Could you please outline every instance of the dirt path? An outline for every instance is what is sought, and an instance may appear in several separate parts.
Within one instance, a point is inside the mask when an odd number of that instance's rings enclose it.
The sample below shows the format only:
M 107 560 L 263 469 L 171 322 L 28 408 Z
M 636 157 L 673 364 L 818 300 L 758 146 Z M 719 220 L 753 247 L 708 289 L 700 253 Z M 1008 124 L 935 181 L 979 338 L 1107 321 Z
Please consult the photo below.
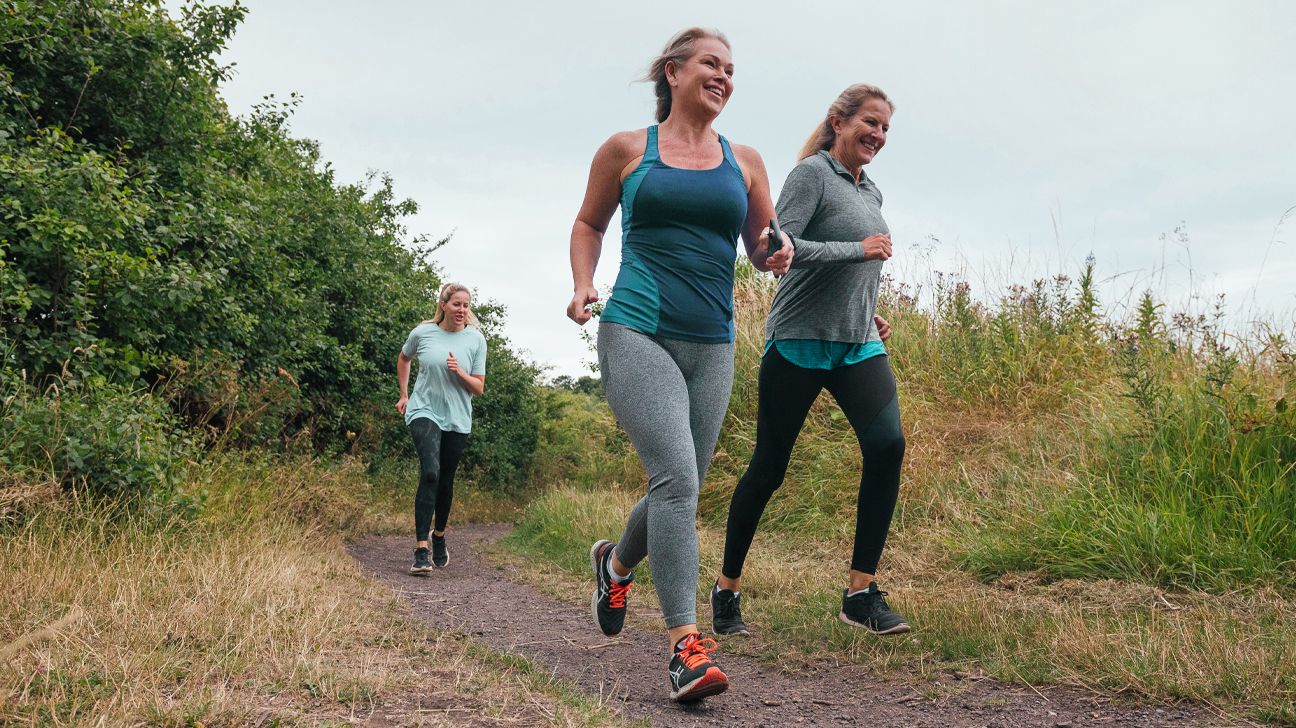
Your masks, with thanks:
M 502 525 L 468 525 L 453 530 L 450 566 L 423 579 L 407 575 L 412 550 L 404 537 L 374 537 L 352 545 L 351 552 L 365 570 L 403 595 L 415 616 L 438 628 L 469 634 L 496 649 L 521 654 L 593 696 L 602 697 L 628 720 L 648 720 L 653 726 L 833 726 L 866 723 L 871 726 L 1007 727 L 1012 726 L 1217 726 L 1231 723 L 1197 706 L 1158 706 L 1115 700 L 1069 688 L 1013 687 L 988 679 L 942 679 L 936 691 L 930 681 L 908 682 L 898 678 L 880 679 L 855 666 L 829 668 L 814 674 L 789 674 L 742 656 L 719 652 L 719 661 L 731 679 L 731 690 L 687 708 L 669 702 L 661 633 L 630 628 L 617 638 L 606 638 L 592 626 L 587 592 L 573 596 L 571 603 L 556 601 L 530 586 L 509 581 L 505 573 L 485 560 L 480 552 L 509 530 Z

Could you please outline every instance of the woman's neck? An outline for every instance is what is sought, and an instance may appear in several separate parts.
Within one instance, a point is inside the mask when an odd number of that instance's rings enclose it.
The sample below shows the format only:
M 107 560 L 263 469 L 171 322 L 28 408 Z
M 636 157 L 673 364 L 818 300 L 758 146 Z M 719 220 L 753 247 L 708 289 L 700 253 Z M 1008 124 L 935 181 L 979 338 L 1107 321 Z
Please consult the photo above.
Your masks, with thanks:
M 448 318 L 444 318 L 439 322 L 437 322 L 438 327 L 449 333 L 453 333 L 461 331 L 466 328 L 466 324 L 462 324 L 456 327 Z
M 860 181 L 862 172 L 862 165 L 856 165 L 852 168 L 847 162 L 843 161 L 842 157 L 835 148 L 831 148 L 827 152 L 852 174 L 855 184 L 858 185 Z
M 716 132 L 712 128 L 713 117 L 709 115 L 690 114 L 687 110 L 673 108 L 667 119 L 659 124 L 659 136 L 667 136 L 673 140 L 687 144 L 708 144 L 714 142 L 717 136 Z

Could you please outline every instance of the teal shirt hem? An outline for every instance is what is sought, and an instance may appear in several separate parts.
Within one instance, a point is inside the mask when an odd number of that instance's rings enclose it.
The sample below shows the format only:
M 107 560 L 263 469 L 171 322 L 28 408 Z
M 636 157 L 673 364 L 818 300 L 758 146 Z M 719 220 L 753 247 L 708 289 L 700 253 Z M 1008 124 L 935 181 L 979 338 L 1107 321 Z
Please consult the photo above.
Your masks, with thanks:
M 763 353 L 768 353 L 771 348 L 777 347 L 778 353 L 791 363 L 802 368 L 828 370 L 855 364 L 870 358 L 888 354 L 881 340 L 864 343 L 829 341 L 813 339 L 780 339 L 768 340 Z

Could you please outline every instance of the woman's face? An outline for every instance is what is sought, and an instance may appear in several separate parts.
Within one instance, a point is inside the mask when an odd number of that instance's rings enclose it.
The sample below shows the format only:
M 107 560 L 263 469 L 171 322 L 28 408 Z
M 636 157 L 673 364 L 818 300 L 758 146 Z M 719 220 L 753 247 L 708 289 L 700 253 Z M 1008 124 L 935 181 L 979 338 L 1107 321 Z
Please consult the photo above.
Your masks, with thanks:
M 449 322 L 455 329 L 465 327 L 471 303 L 470 294 L 466 291 L 456 291 L 442 306 L 445 321 Z
M 868 98 L 855 115 L 846 120 L 834 118 L 832 123 L 836 136 L 831 152 L 847 169 L 856 170 L 859 166 L 869 164 L 886 143 L 892 111 L 887 102 L 877 98 Z
M 733 91 L 733 79 L 734 67 L 729 49 L 717 38 L 702 38 L 695 41 L 695 54 L 682 64 L 668 64 L 667 75 L 672 87 L 672 108 L 680 104 L 708 110 L 715 117 L 723 109 Z

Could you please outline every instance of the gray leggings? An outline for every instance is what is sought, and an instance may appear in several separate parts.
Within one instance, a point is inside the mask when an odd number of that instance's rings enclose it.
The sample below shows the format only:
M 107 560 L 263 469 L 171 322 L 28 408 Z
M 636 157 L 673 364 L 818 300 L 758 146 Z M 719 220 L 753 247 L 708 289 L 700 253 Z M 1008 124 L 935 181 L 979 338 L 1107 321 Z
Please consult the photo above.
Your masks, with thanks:
M 696 524 L 698 493 L 712 456 L 726 412 L 732 386 L 734 345 L 730 343 L 698 343 L 646 335 L 617 324 L 602 322 L 598 332 L 598 354 L 605 395 L 616 418 L 637 451 L 648 476 L 647 493 L 632 509 L 615 552 L 622 565 L 632 568 L 650 554 L 652 574 L 667 628 L 696 623 L 695 605 L 699 563 Z

